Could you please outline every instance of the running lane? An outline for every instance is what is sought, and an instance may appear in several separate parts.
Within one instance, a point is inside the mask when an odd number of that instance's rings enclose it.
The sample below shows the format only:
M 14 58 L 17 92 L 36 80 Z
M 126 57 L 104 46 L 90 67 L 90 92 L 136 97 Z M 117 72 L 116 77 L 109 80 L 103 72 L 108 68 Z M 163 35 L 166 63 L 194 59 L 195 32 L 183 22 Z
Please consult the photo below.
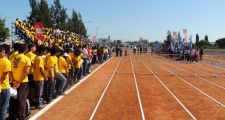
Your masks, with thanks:
M 118 69 L 118 71 L 115 75 L 104 96 L 93 118 L 96 120 L 141 120 L 142 118 L 137 94 L 135 85 L 135 81 L 133 76 L 132 69 L 131 61 L 129 56 L 125 56 L 127 57 L 123 57 Z
M 207 96 L 201 92 L 195 89 L 184 80 L 172 74 L 163 68 L 162 63 L 160 63 L 160 59 L 157 58 L 153 60 L 158 62 L 156 63 L 151 61 L 154 59 L 152 59 L 150 55 L 150 59 L 145 56 L 141 57 L 141 58 L 148 67 L 153 71 L 157 73 L 157 75 L 165 84 L 177 97 L 197 119 L 221 119 L 225 118 L 225 109 L 220 105 Z
M 38 119 L 41 120 L 64 120 L 62 119 L 69 120 L 88 120 L 91 115 L 96 104 L 107 84 L 110 78 L 114 71 L 119 60 L 119 58 L 113 58 L 95 72 L 86 80 L 57 103 L 53 106 L 47 111 L 42 114 Z
M 137 81 L 139 87 L 141 99 L 143 104 L 144 113 L 147 120 L 160 120 L 164 119 L 169 120 L 176 119 L 189 120 L 193 119 L 191 117 L 185 110 L 174 98 L 166 89 L 147 68 L 141 61 L 140 58 L 139 60 L 140 55 L 134 55 L 132 58 L 133 64 L 134 62 L 134 67 L 136 75 Z

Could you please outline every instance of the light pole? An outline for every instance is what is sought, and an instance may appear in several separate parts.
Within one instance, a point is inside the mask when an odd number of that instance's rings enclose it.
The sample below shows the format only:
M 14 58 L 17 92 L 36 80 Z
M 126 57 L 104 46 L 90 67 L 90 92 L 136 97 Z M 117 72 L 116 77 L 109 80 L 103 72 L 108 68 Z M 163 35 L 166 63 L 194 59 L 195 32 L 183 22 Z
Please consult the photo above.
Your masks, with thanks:
M 97 37 L 98 33 L 98 29 L 100 28 L 96 28 L 96 41 L 98 41 Z

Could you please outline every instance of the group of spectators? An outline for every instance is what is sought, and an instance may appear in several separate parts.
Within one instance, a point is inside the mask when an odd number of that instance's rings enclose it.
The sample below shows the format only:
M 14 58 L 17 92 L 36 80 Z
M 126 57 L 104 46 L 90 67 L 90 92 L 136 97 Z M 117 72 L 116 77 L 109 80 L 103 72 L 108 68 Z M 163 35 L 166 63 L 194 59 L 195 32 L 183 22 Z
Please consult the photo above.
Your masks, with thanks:
M 50 46 L 50 47 L 54 46 L 58 46 L 62 47 L 64 45 L 68 45 L 72 43 L 75 44 L 79 45 L 80 44 L 84 44 L 85 41 L 87 41 L 87 39 L 86 37 L 76 33 L 68 31 L 62 31 L 58 29 L 48 28 L 38 28 L 38 29 L 33 25 L 31 25 L 31 23 L 25 20 L 23 21 L 16 19 L 15 24 L 15 33 L 18 35 L 27 42 L 31 42 L 39 45 L 42 44 L 46 46 Z M 40 33 L 42 34 L 37 34 Z
M 29 109 L 27 104 L 32 107 L 39 109 L 43 109 L 43 104 L 48 104 L 55 98 L 61 95 L 64 95 L 65 90 L 69 89 L 73 85 L 77 83 L 81 80 L 82 76 L 88 75 L 91 71 L 91 64 L 102 63 L 111 57 L 112 53 L 111 48 L 107 46 L 100 46 L 102 45 L 95 46 L 88 43 L 83 38 L 78 36 L 74 33 L 60 31 L 49 28 L 44 29 L 48 32 L 44 32 L 45 37 L 42 41 L 34 39 L 35 33 L 33 26 L 29 23 L 25 21 L 21 22 L 22 21 L 17 20 L 16 25 L 16 32 L 23 40 L 19 41 L 21 42 L 14 43 L 12 47 L 5 44 L 0 46 L 0 119 L 5 120 L 8 115 L 10 120 L 26 120 L 28 116 Z M 12 91 L 17 91 L 17 95 L 12 95 Z M 32 42 L 25 40 L 26 39 L 31 39 Z M 6 114 L 8 110 L 9 114 Z
M 197 49 L 193 48 L 191 49 L 186 49 L 183 51 L 179 51 L 178 53 L 178 51 L 173 54 L 169 55 L 172 57 L 173 55 L 176 59 L 174 60 L 184 60 L 188 62 L 198 62 L 198 61 L 203 59 L 203 55 L 204 53 L 202 47 L 201 49 L 195 48 Z
M 30 106 L 38 109 L 42 109 L 44 103 L 50 103 L 54 97 L 55 98 L 60 95 L 64 95 L 65 90 L 69 88 L 74 84 L 80 81 L 81 77 L 87 75 L 91 72 L 90 69 L 91 65 L 97 63 L 102 63 L 108 59 L 111 55 L 110 52 L 110 48 L 105 47 L 101 46 L 97 47 L 91 47 L 86 44 L 82 46 L 74 46 L 73 48 L 69 48 L 63 49 L 59 47 L 55 46 L 51 47 L 47 47 L 43 45 L 38 45 L 22 43 L 14 43 L 12 52 L 9 45 L 0 45 L 0 79 L 1 85 L 0 114 L 1 119 L 5 120 L 8 107 L 9 107 L 9 119 L 13 120 L 16 119 L 23 120 L 27 118 L 26 112 L 27 98 L 30 102 Z M 13 88 L 17 90 L 17 97 L 10 97 L 10 90 Z

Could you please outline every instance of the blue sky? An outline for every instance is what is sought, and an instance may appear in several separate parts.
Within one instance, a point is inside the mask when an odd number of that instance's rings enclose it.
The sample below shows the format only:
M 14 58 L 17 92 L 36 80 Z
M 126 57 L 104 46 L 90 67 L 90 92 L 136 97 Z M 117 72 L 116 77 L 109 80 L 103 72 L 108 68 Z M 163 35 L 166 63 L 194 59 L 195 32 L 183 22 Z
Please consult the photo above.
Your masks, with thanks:
M 141 37 L 144 38 L 149 39 L 149 41 L 160 41 L 164 40 L 167 32 L 167 30 L 174 31 L 182 31 L 183 27 L 188 29 L 188 34 L 193 36 L 195 41 L 195 34 L 199 32 L 200 39 L 203 39 L 206 34 L 208 35 L 210 41 L 214 41 L 221 37 L 225 37 L 225 17 L 224 13 L 225 9 L 225 0 L 62 0 L 62 3 L 65 8 L 67 8 L 67 12 L 70 16 L 74 8 L 77 11 L 82 14 L 83 20 L 88 30 L 88 34 L 92 36 L 96 34 L 96 28 L 98 28 L 97 33 L 99 37 L 106 37 L 110 35 L 112 39 L 121 39 L 125 41 L 130 40 L 132 41 L 137 40 Z M 0 18 L 6 18 L 7 27 L 11 27 L 11 23 L 18 17 L 21 19 L 25 19 L 28 14 L 29 16 L 30 8 L 28 0 L 2 0 L 0 6 Z M 49 3 L 52 3 L 53 0 L 50 0 Z

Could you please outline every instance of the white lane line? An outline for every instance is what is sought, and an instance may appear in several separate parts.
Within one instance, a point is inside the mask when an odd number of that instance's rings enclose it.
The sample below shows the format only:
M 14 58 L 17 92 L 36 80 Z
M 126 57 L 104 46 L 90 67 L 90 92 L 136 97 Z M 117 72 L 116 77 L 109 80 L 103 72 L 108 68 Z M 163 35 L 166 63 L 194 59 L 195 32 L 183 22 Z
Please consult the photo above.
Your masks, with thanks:
M 196 77 L 211 84 L 215 86 L 225 90 L 225 87 L 219 85 L 204 78 L 197 76 Z M 180 68 L 175 65 L 174 66 L 174 67 L 183 71 L 194 76 L 195 76 L 195 74 L 188 71 L 184 69 Z M 178 63 L 174 62 L 172 63 L 176 64 Z M 168 62 L 164 62 L 167 63 L 168 65 Z M 180 77 L 182 77 L 181 75 Z M 148 58 L 149 58 L 149 57 L 148 56 Z M 179 76 L 179 75 L 178 74 L 178 76 Z
M 193 88 L 198 91 L 212 100 L 223 107 L 224 109 L 225 107 L 225 105 L 217 100 L 206 93 L 199 89 L 195 86 L 188 82 L 184 79 L 170 71 L 161 65 L 159 63 L 158 65 L 164 69 L 172 74 L 177 77 L 184 82 L 189 85 Z
M 98 67 L 91 73 L 85 77 L 78 83 L 65 92 L 65 95 L 64 96 L 60 96 L 52 101 L 51 103 L 47 105 L 33 116 L 30 118 L 28 119 L 31 120 L 35 120 L 47 111 L 54 105 L 58 102 L 73 90 L 76 88 L 85 81 L 87 80 L 87 78 L 93 74 L 104 65 L 110 61 L 113 57 L 112 56 L 109 60 L 102 64 Z
M 196 118 L 185 106 L 174 94 L 160 79 L 146 64 L 141 60 L 141 61 L 149 71 L 153 74 L 154 74 L 154 75 L 156 78 L 164 87 L 172 96 L 173 98 L 174 96 L 174 98 L 183 108 L 191 117 L 193 120 L 198 120 Z
M 138 87 L 136 77 L 134 70 L 133 63 L 131 59 L 131 55 L 130 57 L 130 61 L 131 61 L 133 76 L 135 81 L 136 90 L 138 98 L 140 108 L 142 117 L 142 120 L 145 120 L 145 116 L 143 110 L 141 99 Z
M 89 119 L 89 120 L 93 120 L 95 114 L 97 110 L 98 109 L 101 102 L 110 84 L 116 72 L 121 61 L 121 58 L 120 60 L 117 64 L 116 68 L 115 68 L 113 73 L 110 78 L 108 83 L 107 84 L 107 85 L 102 94 L 96 105 L 94 110 Z
M 219 85 L 204 78 L 197 76 L 196 77 L 211 84 L 215 86 L 225 90 L 225 87 Z M 175 65 L 176 68 L 181 70 L 185 72 L 194 76 L 195 74 L 192 73 L 185 70 L 186 69 L 179 68 L 176 66 Z M 178 74 L 178 76 L 179 76 L 179 75 Z M 181 77 L 181 76 L 180 75 L 180 77 Z
M 225 68 L 220 67 L 212 65 L 205 63 L 200 63 L 208 66 L 218 69 L 220 69 L 225 70 Z

